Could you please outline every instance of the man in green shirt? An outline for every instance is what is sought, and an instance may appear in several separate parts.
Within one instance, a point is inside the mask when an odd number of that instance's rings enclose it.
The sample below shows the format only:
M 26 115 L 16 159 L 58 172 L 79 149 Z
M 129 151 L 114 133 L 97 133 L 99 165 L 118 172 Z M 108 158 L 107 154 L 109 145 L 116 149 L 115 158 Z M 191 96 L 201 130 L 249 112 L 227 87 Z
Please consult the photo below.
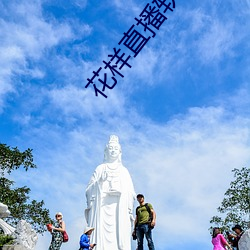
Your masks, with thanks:
M 151 204 L 149 203 L 145 203 L 144 201 L 144 197 L 142 194 L 138 194 L 137 197 L 137 201 L 138 201 L 140 205 L 136 208 L 136 213 L 135 224 L 133 235 L 136 235 L 138 244 L 138 250 L 143 250 L 143 242 L 144 236 L 145 234 L 148 244 L 148 246 L 149 250 L 155 250 L 154 245 L 152 238 L 152 230 L 155 225 L 156 219 L 156 214 Z

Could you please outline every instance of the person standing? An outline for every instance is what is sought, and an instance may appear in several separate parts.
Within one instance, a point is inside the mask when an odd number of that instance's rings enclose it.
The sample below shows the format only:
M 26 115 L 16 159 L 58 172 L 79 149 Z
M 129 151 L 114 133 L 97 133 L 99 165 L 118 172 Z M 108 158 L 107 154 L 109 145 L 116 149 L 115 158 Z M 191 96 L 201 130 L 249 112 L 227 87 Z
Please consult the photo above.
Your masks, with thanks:
M 86 227 L 84 231 L 84 232 L 80 238 L 80 249 L 78 250 L 87 250 L 92 249 L 94 248 L 96 244 L 94 243 L 95 244 L 90 244 L 90 236 L 92 232 L 95 229 L 91 227 Z
M 224 234 L 221 234 L 220 228 L 216 227 L 214 229 L 213 227 L 212 243 L 214 247 L 213 246 L 213 250 L 223 250 L 227 249 L 224 247 L 226 246 L 230 249 L 232 250 L 232 248 L 229 243 L 228 243 L 223 235 Z
M 240 239 L 244 232 L 241 226 L 239 225 L 235 225 L 232 229 L 236 234 L 237 235 L 231 234 L 232 237 L 233 235 L 235 245 L 237 250 L 239 250 L 239 248 L 238 243 Z
M 156 214 L 154 210 L 152 205 L 149 203 L 145 203 L 143 194 L 138 194 L 137 197 L 137 201 L 139 202 L 139 206 L 136 209 L 136 216 L 134 224 L 134 228 L 133 235 L 136 235 L 137 239 L 138 246 L 137 250 L 143 250 L 143 245 L 144 235 L 145 235 L 148 245 L 149 250 L 155 250 L 153 241 L 152 236 L 152 230 L 155 225 L 156 221 Z
M 52 235 L 52 238 L 51 243 L 49 249 L 50 250 L 60 250 L 61 244 L 62 246 L 63 238 L 63 234 L 62 234 L 66 229 L 65 222 L 62 220 L 63 216 L 61 212 L 57 212 L 55 216 L 56 220 L 56 222 L 54 226 L 52 224 L 50 231 Z

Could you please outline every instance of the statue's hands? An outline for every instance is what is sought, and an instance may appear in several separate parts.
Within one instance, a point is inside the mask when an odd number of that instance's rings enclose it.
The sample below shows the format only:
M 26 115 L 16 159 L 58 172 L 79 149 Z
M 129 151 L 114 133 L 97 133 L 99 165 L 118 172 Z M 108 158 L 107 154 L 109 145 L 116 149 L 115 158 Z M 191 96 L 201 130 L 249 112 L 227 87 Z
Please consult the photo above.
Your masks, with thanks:
M 87 201 L 87 209 L 91 209 L 93 205 L 93 203 L 95 200 L 95 195 L 92 195 L 90 199 L 88 200 Z
M 128 211 L 131 222 L 133 222 L 135 219 L 133 215 L 132 210 L 131 208 L 128 208 Z

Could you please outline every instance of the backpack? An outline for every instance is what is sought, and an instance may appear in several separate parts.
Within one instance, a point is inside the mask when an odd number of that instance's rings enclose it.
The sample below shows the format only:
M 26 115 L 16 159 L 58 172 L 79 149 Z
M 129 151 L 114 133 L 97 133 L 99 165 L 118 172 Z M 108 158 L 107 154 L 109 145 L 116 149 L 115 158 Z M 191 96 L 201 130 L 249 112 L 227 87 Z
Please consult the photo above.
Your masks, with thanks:
M 151 226 L 151 223 L 153 219 L 153 215 L 149 206 L 148 207 L 148 203 L 146 203 L 142 206 L 145 206 L 147 210 L 148 214 L 149 212 L 149 217 L 148 224 L 151 229 L 155 228 L 153 227 L 155 226 Z M 140 207 L 139 205 L 136 209 L 136 214 L 138 217 L 138 210 Z

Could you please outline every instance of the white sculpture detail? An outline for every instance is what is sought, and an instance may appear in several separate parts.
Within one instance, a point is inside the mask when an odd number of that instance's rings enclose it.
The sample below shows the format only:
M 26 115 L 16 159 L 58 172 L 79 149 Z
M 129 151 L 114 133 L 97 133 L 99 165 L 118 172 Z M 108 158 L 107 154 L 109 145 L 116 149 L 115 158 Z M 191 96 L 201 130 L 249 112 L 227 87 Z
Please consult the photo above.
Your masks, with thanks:
M 8 206 L 2 203 L 0 203 L 0 226 L 3 230 L 5 235 L 12 235 L 15 240 L 15 245 L 19 245 L 22 248 L 26 250 L 34 250 L 38 239 L 38 237 L 34 229 L 32 229 L 31 225 L 24 220 L 19 221 L 16 228 L 15 228 L 11 226 L 1 219 L 2 218 L 8 217 L 10 215 L 10 211 L 8 210 Z
M 17 225 L 16 230 L 15 234 L 14 232 L 15 242 L 20 245 L 21 245 L 27 250 L 34 250 L 38 239 L 38 237 L 34 229 L 32 229 L 31 225 L 24 220 L 20 220 Z
M 240 250 L 250 250 L 250 229 L 249 229 L 245 231 L 241 237 L 238 243 L 239 249 Z
M 94 250 L 102 250 L 106 249 L 115 250 L 131 250 L 131 229 L 134 220 L 133 215 L 133 206 L 135 198 L 135 193 L 133 184 L 129 172 L 123 165 L 121 159 L 121 148 L 118 137 L 112 134 L 104 152 L 104 163 L 98 166 L 92 176 L 86 190 L 87 208 L 85 211 L 85 215 L 88 226 L 95 228 L 91 236 L 91 242 L 97 244 Z
M 4 232 L 4 234 L 9 235 L 11 235 L 15 230 L 15 228 L 6 223 L 2 218 L 5 218 L 9 216 L 10 215 L 10 211 L 8 210 L 8 206 L 0 202 L 0 228 L 2 228 Z

